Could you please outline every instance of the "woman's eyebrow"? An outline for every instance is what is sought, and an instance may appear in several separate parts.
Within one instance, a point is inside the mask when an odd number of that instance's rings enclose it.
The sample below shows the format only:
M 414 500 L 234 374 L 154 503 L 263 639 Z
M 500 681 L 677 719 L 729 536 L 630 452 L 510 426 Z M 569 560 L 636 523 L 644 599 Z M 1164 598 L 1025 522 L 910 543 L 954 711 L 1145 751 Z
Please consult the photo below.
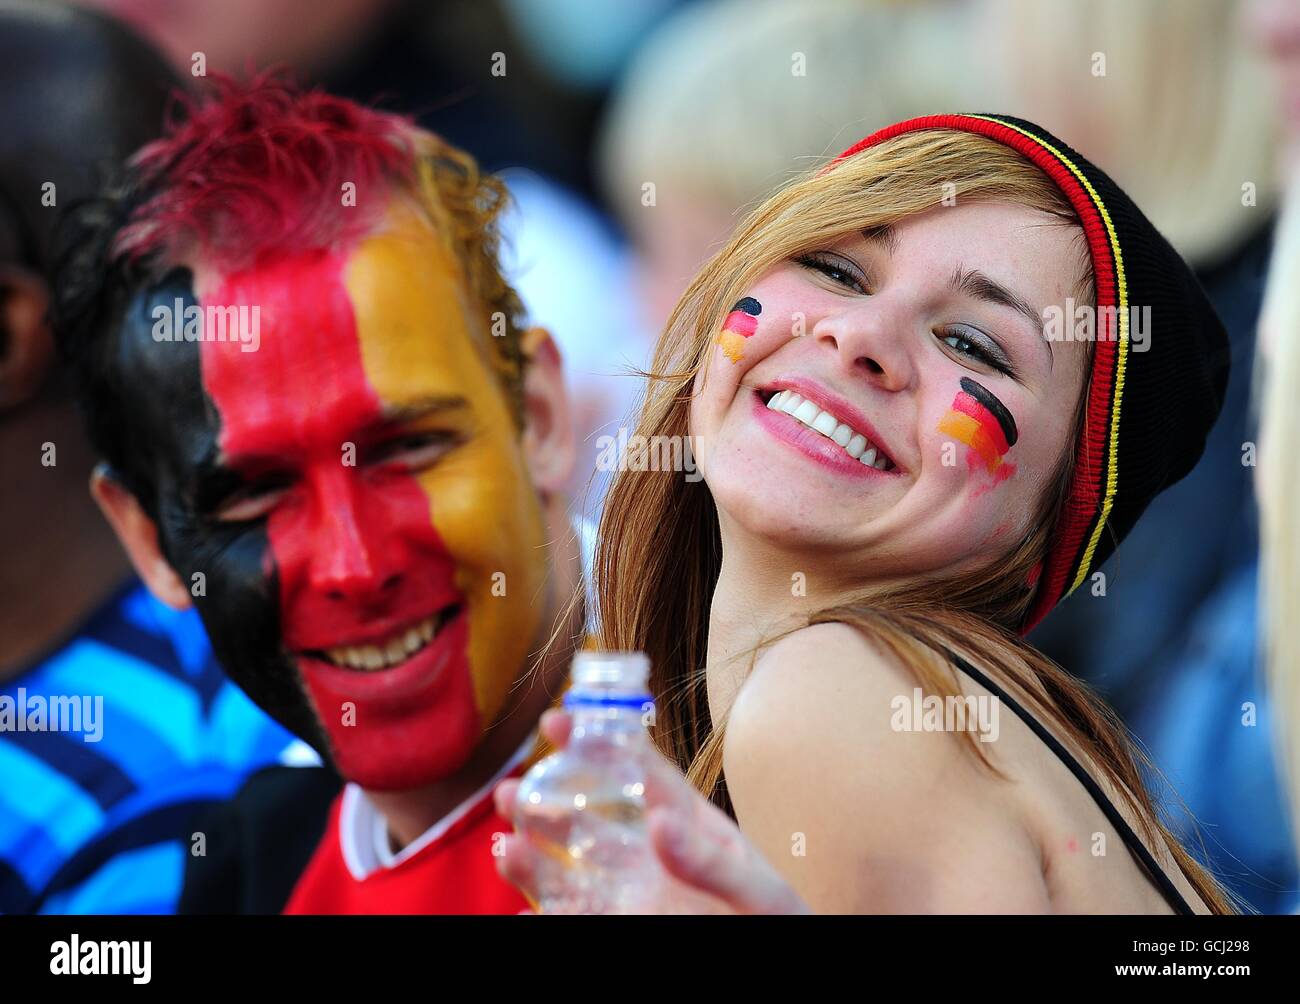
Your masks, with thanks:
M 899 241 L 897 234 L 892 226 L 886 224 L 862 230 L 861 235 L 866 242 L 882 245 L 886 252 L 891 256 L 896 251 Z
M 950 287 L 954 292 L 963 293 L 980 300 L 1014 309 L 1028 319 L 1046 348 L 1051 366 L 1055 356 L 1050 343 L 1044 336 L 1044 324 L 1041 312 L 1035 309 L 1021 296 L 977 270 L 966 271 L 959 265 L 950 279 Z

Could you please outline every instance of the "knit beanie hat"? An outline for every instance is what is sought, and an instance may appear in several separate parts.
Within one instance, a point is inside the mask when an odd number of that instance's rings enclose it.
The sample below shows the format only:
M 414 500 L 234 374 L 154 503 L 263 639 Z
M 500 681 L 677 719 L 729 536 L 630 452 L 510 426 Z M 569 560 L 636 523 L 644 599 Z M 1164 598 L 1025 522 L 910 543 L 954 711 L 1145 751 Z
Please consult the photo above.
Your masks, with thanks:
M 1230 352 L 1226 332 L 1191 269 L 1135 205 L 1106 174 L 1042 128 L 1012 117 L 984 114 L 947 114 L 921 117 L 888 126 L 844 150 L 836 162 L 897 136 L 915 130 L 957 129 L 985 136 L 1012 148 L 1036 165 L 1060 188 L 1079 217 L 1087 239 L 1096 285 L 1095 343 L 1083 427 L 1065 509 L 1054 530 L 1033 601 L 1020 633 L 1026 633 L 1105 561 L 1158 493 L 1187 475 L 1200 457 L 1208 434 L 1221 409 L 1227 385 Z M 1150 307 L 1143 342 L 1136 348 L 1130 340 L 1131 312 Z

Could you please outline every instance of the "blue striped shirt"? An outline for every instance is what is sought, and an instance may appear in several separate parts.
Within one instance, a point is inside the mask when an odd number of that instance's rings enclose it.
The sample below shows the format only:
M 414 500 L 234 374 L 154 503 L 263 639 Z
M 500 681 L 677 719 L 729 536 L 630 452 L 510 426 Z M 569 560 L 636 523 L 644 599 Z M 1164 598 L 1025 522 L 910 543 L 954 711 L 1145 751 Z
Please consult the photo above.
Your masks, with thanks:
M 216 662 L 195 611 L 175 612 L 152 598 L 142 586 L 133 583 L 98 611 L 75 637 L 37 665 L 0 687 L 0 913 L 173 913 L 179 899 L 185 856 L 202 845 L 194 841 L 197 820 L 209 806 L 231 797 L 251 771 L 275 763 L 294 740 L 227 679 Z

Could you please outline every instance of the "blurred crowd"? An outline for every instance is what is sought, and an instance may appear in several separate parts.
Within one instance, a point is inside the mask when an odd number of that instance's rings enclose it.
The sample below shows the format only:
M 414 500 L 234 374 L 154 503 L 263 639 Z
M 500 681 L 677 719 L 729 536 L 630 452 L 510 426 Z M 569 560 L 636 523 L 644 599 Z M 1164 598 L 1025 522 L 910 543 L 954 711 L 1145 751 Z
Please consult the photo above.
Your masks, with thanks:
M 1225 409 L 1195 472 L 1159 498 L 1104 569 L 1051 615 L 1030 640 L 1101 693 L 1135 733 L 1177 796 L 1166 805 L 1171 824 L 1236 894 L 1263 913 L 1300 909 L 1296 860 L 1257 632 L 1259 535 L 1253 484 L 1252 360 L 1274 229 L 1285 180 L 1300 160 L 1300 6 L 1292 0 L 850 0 L 445 0 L 435 5 L 414 0 L 83 0 L 94 15 L 71 19 L 52 3 L 0 3 L 0 279 L 4 285 L 0 356 L 0 449 L 7 481 L 0 524 L 0 691 L 11 693 L 43 674 L 75 689 L 76 673 L 119 673 L 121 693 L 148 686 L 158 711 L 123 752 L 79 753 L 75 764 L 49 738 L 0 736 L 0 911 L 174 910 L 186 810 L 227 797 L 252 769 L 308 754 L 221 678 L 193 616 L 166 612 L 140 590 L 84 488 L 92 453 L 81 438 L 42 324 L 53 217 L 18 196 L 54 177 L 61 203 L 94 190 L 105 164 L 124 156 L 155 131 L 168 101 L 164 84 L 285 64 L 303 81 L 413 116 L 503 176 L 512 193 L 507 264 L 531 319 L 557 336 L 574 399 L 580 458 L 572 492 L 578 515 L 595 516 L 610 472 L 596 470 L 598 437 L 626 425 L 654 337 L 689 280 L 742 216 L 773 189 L 887 123 L 938 111 L 996 111 L 1037 121 L 1110 173 L 1195 267 L 1231 334 L 1233 371 Z M 24 462 L 47 439 L 59 442 L 58 477 Z

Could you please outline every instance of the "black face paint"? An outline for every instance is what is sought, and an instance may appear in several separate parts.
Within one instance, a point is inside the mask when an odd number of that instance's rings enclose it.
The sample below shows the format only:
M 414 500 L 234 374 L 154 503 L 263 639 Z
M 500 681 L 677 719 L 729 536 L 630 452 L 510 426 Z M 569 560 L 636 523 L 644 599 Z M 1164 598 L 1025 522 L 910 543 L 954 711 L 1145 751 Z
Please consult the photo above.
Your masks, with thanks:
M 1008 448 L 1014 445 L 1018 438 L 1018 431 L 1013 417 L 1000 400 L 990 391 L 974 380 L 963 376 L 960 381 L 961 388 L 990 412 L 998 422 L 1004 434 Z
M 752 337 L 757 328 L 757 315 L 761 313 L 762 308 L 758 301 L 752 297 L 743 297 L 735 305 L 725 319 L 717 340 L 726 356 L 734 363 L 738 363 L 742 358 L 745 339 Z
M 274 719 L 329 759 L 325 733 L 304 691 L 293 659 L 284 651 L 279 606 L 279 586 L 264 519 L 228 524 L 215 519 L 216 508 L 240 482 L 238 476 L 217 464 L 222 420 L 202 384 L 199 342 L 155 339 L 156 309 L 198 305 L 188 270 L 176 270 L 155 286 L 144 289 L 128 302 L 118 336 L 110 378 L 120 382 L 116 394 L 124 427 L 130 431 L 154 494 L 148 508 L 155 515 L 163 555 L 190 590 L 217 657 L 231 679 Z M 203 575 L 201 594 L 196 593 L 196 574 Z

